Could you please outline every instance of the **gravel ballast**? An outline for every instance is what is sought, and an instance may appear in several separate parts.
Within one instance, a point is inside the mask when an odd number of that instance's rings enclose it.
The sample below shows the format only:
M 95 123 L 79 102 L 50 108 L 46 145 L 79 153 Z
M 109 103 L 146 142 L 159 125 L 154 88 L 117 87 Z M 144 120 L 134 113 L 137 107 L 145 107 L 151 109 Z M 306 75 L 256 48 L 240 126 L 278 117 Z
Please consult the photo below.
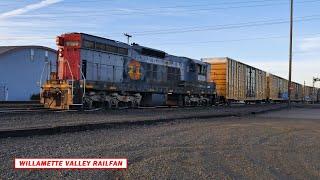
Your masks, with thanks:
M 146 126 L 138 126 L 71 133 L 47 136 L 38 136 L 0 139 L 1 148 L 0 153 L 0 177 L 4 179 L 111 179 L 119 178 L 124 179 L 320 179 L 320 109 L 311 109 L 295 108 L 291 110 L 285 110 L 263 114 L 247 116 L 207 119 L 180 120 L 172 122 Z M 96 171 L 92 170 L 60 171 L 54 170 L 50 171 L 42 170 L 35 171 L 13 170 L 13 161 L 15 157 L 31 157 L 35 158 L 44 157 L 92 158 L 103 157 L 127 157 L 129 162 L 129 170 L 121 171 Z
M 131 123 L 129 122 L 148 121 L 153 121 L 171 119 L 175 119 L 192 118 L 196 117 L 200 118 L 228 116 L 237 116 L 267 111 L 281 109 L 287 105 L 281 104 L 261 104 L 259 105 L 237 105 L 230 107 L 205 107 L 183 108 L 146 109 L 134 109 L 114 110 L 104 111 L 82 112 L 58 112 L 36 113 L 22 113 L 4 114 L 0 114 L 0 131 L 5 130 L 31 128 L 43 128 L 61 126 L 71 126 L 81 124 L 117 123 L 126 122 Z

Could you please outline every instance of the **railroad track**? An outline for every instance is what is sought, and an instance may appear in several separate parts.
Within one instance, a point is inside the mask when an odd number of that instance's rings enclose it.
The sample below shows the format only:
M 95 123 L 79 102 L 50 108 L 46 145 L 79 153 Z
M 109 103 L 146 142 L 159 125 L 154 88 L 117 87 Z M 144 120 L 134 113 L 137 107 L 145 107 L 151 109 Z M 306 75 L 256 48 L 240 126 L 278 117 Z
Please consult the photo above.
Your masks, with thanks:
M 134 120 L 130 118 L 123 120 L 108 121 L 104 120 L 100 121 L 89 121 L 91 120 L 80 122 L 64 123 L 52 125 L 53 124 L 48 124 L 36 126 L 16 127 L 17 128 L 0 129 L 0 138 L 15 137 L 22 137 L 38 135 L 51 135 L 56 134 L 77 132 L 82 131 L 102 129 L 117 128 L 121 128 L 126 127 L 152 125 L 183 120 L 183 121 L 190 120 L 195 120 L 216 118 L 229 117 L 238 117 L 255 114 L 265 113 L 265 112 L 281 110 L 288 107 L 281 105 L 283 106 L 279 106 L 267 108 L 260 108 L 243 110 L 239 109 L 236 111 L 229 111 L 225 112 L 223 111 L 216 113 L 217 112 L 209 113 L 205 113 L 199 114 L 195 113 L 184 115 L 177 115 L 172 111 L 170 115 L 166 116 L 157 115 L 153 116 L 147 115 L 147 117 L 138 120 Z
M 80 111 L 78 110 L 60 110 L 45 108 L 40 106 L 36 106 L 34 107 L 0 107 L 0 114 L 4 114 L 21 113 L 35 113 L 40 112 L 38 113 L 45 112 L 71 112 Z M 171 108 L 180 108 L 177 106 L 156 106 L 154 107 L 139 107 L 136 109 L 154 109 Z M 82 112 L 89 112 L 102 111 L 106 109 L 101 108 L 94 108 L 96 109 L 85 110 Z M 120 110 L 129 109 L 128 107 L 121 107 L 115 110 Z M 112 110 L 111 108 L 110 110 Z
M 4 108 L 0 108 L 0 114 L 8 114 L 25 113 L 36 113 L 53 112 L 62 112 L 73 111 L 71 110 L 55 110 L 42 107 L 25 107 L 27 108 L 19 107 L 6 107 Z
M 41 104 L 22 104 L 18 103 L 20 104 L 10 104 L 10 106 L 1 106 L 0 104 L 0 114 L 4 114 L 23 113 L 33 113 L 52 112 L 69 112 L 82 111 L 80 110 L 63 110 L 51 109 L 43 107 Z M 199 106 L 191 107 L 193 106 L 188 107 L 172 106 L 142 106 L 135 109 L 161 109 L 180 108 L 207 108 L 211 106 Z M 81 112 L 91 112 L 102 111 L 106 110 L 103 108 L 94 108 L 96 109 L 84 110 Z M 234 104 L 230 107 L 236 108 L 254 106 L 252 105 L 238 104 Z M 128 107 L 120 107 L 117 109 L 108 109 L 111 110 L 120 110 L 131 109 Z M 214 108 L 224 108 L 227 106 L 220 105 L 218 106 L 214 106 Z
M 49 112 L 54 112 L 54 110 L 44 109 L 0 109 L 0 114 L 6 114 L 21 113 L 34 113 Z

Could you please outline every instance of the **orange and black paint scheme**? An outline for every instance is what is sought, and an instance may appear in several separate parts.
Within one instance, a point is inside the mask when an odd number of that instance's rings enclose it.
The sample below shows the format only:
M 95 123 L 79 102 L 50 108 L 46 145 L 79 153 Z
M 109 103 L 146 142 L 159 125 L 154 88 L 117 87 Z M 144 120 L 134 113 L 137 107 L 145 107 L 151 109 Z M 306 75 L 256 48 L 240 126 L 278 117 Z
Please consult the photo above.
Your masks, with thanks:
M 131 60 L 129 64 L 128 63 L 128 67 L 129 69 L 128 74 L 130 78 L 130 79 L 135 80 L 140 80 L 142 75 L 141 70 L 141 66 L 140 62 L 135 60 Z

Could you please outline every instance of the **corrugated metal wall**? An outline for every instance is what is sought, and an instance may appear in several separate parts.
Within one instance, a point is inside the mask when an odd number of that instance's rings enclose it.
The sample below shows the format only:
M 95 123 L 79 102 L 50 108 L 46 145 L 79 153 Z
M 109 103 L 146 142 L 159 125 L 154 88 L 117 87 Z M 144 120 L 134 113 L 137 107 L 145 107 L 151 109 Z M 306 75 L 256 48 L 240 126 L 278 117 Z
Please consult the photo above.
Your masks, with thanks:
M 274 75 L 272 74 L 268 74 L 268 98 L 271 100 L 277 101 L 286 100 L 288 99 L 288 80 L 285 79 Z
M 51 62 L 52 71 L 56 69 L 56 60 L 57 56 L 55 52 L 49 51 L 47 49 L 31 48 L 17 50 L 0 55 L 0 82 L 7 84 L 8 94 L 8 101 L 25 101 L 30 100 L 31 94 L 38 94 L 40 91 L 39 83 L 41 75 L 43 71 L 43 76 L 42 81 L 44 82 L 49 74 L 49 68 L 47 65 L 51 63 L 46 64 L 45 63 L 46 55 L 46 51 L 48 52 L 48 61 Z
M 250 66 L 229 58 L 209 58 L 204 60 L 211 64 L 211 79 L 216 83 L 217 89 L 217 94 L 226 98 L 226 99 L 239 101 L 264 100 L 267 98 L 266 90 L 267 83 L 266 72 Z

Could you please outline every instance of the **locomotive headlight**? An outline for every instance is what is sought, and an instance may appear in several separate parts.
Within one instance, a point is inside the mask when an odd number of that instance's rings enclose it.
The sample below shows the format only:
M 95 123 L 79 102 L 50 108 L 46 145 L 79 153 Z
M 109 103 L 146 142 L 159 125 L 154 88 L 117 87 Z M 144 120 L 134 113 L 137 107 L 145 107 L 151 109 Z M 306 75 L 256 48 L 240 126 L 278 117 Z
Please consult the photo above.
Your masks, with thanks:
M 63 49 L 59 49 L 58 51 L 59 53 L 59 57 L 63 57 L 63 54 L 64 50 Z

